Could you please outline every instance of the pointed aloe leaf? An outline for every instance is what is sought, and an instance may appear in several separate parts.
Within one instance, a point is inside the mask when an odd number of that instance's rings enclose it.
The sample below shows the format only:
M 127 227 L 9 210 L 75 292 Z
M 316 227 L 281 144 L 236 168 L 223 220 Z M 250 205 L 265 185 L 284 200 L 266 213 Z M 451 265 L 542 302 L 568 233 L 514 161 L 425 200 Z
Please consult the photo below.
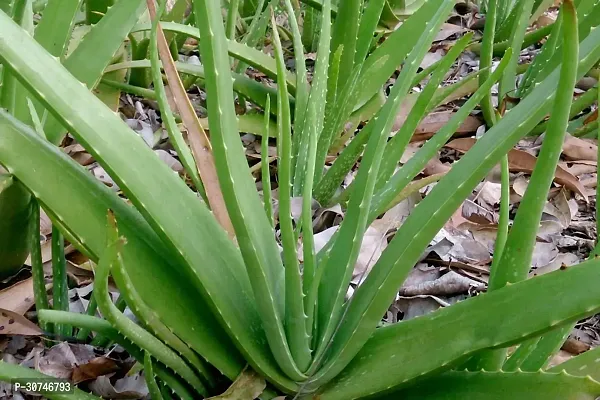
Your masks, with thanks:
M 324 104 L 327 96 L 327 72 L 329 64 L 331 30 L 330 9 L 330 1 L 326 0 L 321 15 L 321 28 L 319 32 L 318 57 L 307 107 L 306 119 L 304 125 L 304 130 L 298 151 L 305 154 L 304 158 L 299 155 L 295 171 L 294 186 L 294 191 L 302 195 L 302 215 L 301 219 L 304 263 L 303 268 L 303 291 L 306 296 L 312 288 L 316 272 L 316 258 L 313 233 L 312 212 L 313 191 L 315 178 L 317 150 L 318 140 L 323 128 L 325 112 Z M 308 316 L 307 329 L 311 329 L 313 325 L 314 304 L 308 295 L 304 299 L 304 307 Z
M 284 4 L 288 15 L 288 19 L 292 33 L 292 40 L 294 51 L 296 74 L 296 91 L 295 100 L 296 98 L 294 117 L 294 130 L 291 166 L 292 164 L 292 175 L 296 164 L 296 157 L 301 137 L 300 133 L 304 131 L 303 127 L 309 94 L 306 64 L 304 53 L 304 47 L 302 43 L 302 35 L 300 31 L 294 10 L 290 0 L 284 0 Z
M 514 372 L 520 369 L 521 365 L 536 347 L 540 337 L 535 337 L 526 340 L 520 344 L 518 348 L 506 359 L 502 360 L 505 363 L 501 365 L 501 370 L 505 372 Z M 490 351 L 493 356 L 489 358 L 493 360 L 497 357 L 503 356 L 507 353 L 498 353 L 498 351 Z M 480 361 L 474 356 L 475 361 L 480 365 Z M 488 353 L 487 351 L 482 354 Z
M 136 324 L 118 310 L 111 300 L 108 288 L 108 280 L 111 268 L 118 262 L 122 262 L 120 252 L 123 245 L 126 241 L 118 238 L 114 243 L 109 244 L 99 261 L 94 271 L 95 276 L 93 293 L 103 317 L 109 321 L 118 331 L 138 346 L 151 354 L 181 377 L 201 395 L 206 396 L 207 391 L 203 383 L 188 365 L 170 348 L 150 333 Z M 114 216 L 110 215 L 113 220 L 108 222 L 114 224 Z M 109 226 L 109 230 L 116 229 Z
M 226 41 L 226 47 L 230 56 L 242 61 L 251 66 L 264 73 L 271 78 L 276 78 L 277 74 L 276 64 L 274 59 L 268 55 L 258 50 L 243 43 L 231 39 Z M 192 26 L 171 22 L 161 22 L 162 29 L 166 31 L 182 34 L 196 39 L 200 39 L 198 28 Z M 286 72 L 288 89 L 293 95 L 296 91 L 296 78 L 291 72 Z M 140 24 L 133 26 L 131 33 L 149 31 L 152 25 L 147 23 L 145 24 Z
M 43 380 L 52 379 L 52 377 L 41 373 L 36 370 L 22 366 L 8 363 L 4 361 L 0 361 L 0 381 L 11 382 L 15 380 Z M 51 400 L 99 400 L 100 398 L 87 393 L 75 388 L 73 393 L 65 394 L 57 393 L 56 391 L 50 392 L 43 391 L 42 394 Z
M 403 154 L 405 149 L 418 125 L 434 105 L 432 102 L 433 97 L 448 71 L 452 65 L 465 48 L 473 35 L 465 35 L 452 47 L 440 62 L 439 66 L 434 72 L 412 108 L 401 128 L 387 144 L 382 157 L 382 163 L 379 174 L 377 188 L 382 187 L 385 182 L 387 182 L 394 172 Z
M 534 61 L 534 68 L 523 84 L 523 89 L 522 94 L 527 95 L 532 89 L 537 84 L 543 80 L 558 66 L 562 59 L 561 31 L 564 24 L 559 21 L 563 18 L 559 17 L 558 23 L 562 25 L 554 29 L 552 35 L 542 49 L 541 53 L 535 58 L 540 57 L 539 62 Z M 597 7 L 594 0 L 588 0 L 580 3 L 577 9 L 578 22 L 578 30 L 579 40 L 582 41 L 587 38 L 593 28 L 600 24 L 600 7 Z
M 371 44 L 386 0 L 371 0 L 366 4 L 365 9 L 360 21 L 360 25 L 357 40 L 355 56 L 355 64 L 364 61 L 371 47 Z
M 317 348 L 317 357 L 322 356 L 337 327 L 338 323 L 342 320 L 341 313 L 342 306 L 360 248 L 361 239 L 367 227 L 369 211 L 381 160 L 381 155 L 401 104 L 409 89 L 421 61 L 444 20 L 452 8 L 452 2 L 447 2 L 440 6 L 425 28 L 414 49 L 408 57 L 387 101 L 374 123 L 356 180 L 356 189 L 350 200 L 347 211 L 334 244 L 319 268 L 323 268 L 323 277 L 319 284 L 318 311 L 319 340 Z M 318 375 L 313 379 L 318 382 L 328 381 L 350 360 L 330 358 L 326 365 L 319 369 Z
M 266 107 L 266 102 L 268 95 L 273 99 L 276 95 L 276 89 L 268 87 L 245 76 L 238 74 L 232 73 L 233 83 L 233 87 L 236 92 L 250 99 L 262 108 Z M 195 76 L 201 79 L 198 85 L 203 86 L 205 82 L 205 72 L 203 67 L 196 65 L 179 62 L 175 62 L 178 72 Z M 117 70 L 133 68 L 151 68 L 151 64 L 150 60 L 138 60 L 114 64 L 106 68 L 105 73 Z M 276 113 L 276 107 L 272 104 L 272 113 Z M 289 102 L 294 102 L 291 97 Z
M 547 370 L 550 372 L 556 372 L 565 371 L 566 373 L 578 376 L 588 376 L 596 380 L 600 380 L 600 348 L 594 348 L 553 367 Z
M 33 42 L 24 42 L 32 45 L 31 51 L 36 53 L 36 62 L 52 67 L 53 77 L 50 88 L 44 89 L 43 85 L 36 85 L 54 107 L 61 107 L 65 114 L 78 116 L 92 125 L 86 128 L 81 119 L 71 122 L 84 129 L 86 136 L 85 144 L 94 149 L 95 159 L 101 159 L 96 151 L 115 156 L 110 163 L 126 166 L 122 174 L 110 173 L 129 182 L 139 181 L 139 193 L 143 196 L 155 196 L 146 192 L 148 185 L 143 179 L 157 183 L 166 191 L 161 198 L 140 199 L 145 206 L 160 203 L 158 216 L 167 212 L 172 219 L 182 211 L 198 215 L 189 215 L 173 227 L 175 235 L 187 236 L 197 254 L 190 256 L 199 268 L 189 269 L 180 254 L 162 244 L 137 213 L 133 213 L 121 200 L 79 168 L 72 168 L 75 164 L 60 152 L 49 147 L 35 133 L 18 124 L 16 133 L 1 136 L 0 159 L 5 166 L 16 173 L 46 206 L 55 212 L 60 221 L 67 221 L 70 228 L 85 245 L 92 247 L 97 257 L 105 244 L 101 227 L 107 209 L 113 209 L 120 220 L 129 219 L 133 224 L 126 233 L 127 223 L 121 227 L 131 242 L 124 249 L 124 256 L 128 272 L 141 295 L 169 326 L 199 353 L 229 376 L 237 376 L 242 366 L 237 352 L 227 345 L 228 335 L 218 329 L 210 306 L 197 304 L 202 300 L 196 293 L 207 293 L 198 287 L 198 271 L 215 275 L 205 281 L 216 283 L 211 292 L 222 292 L 222 288 L 237 288 L 227 292 L 231 297 L 224 297 L 225 304 L 234 304 L 240 315 L 227 320 L 231 328 L 221 320 L 226 329 L 240 329 L 238 336 L 247 348 L 259 348 L 253 367 L 286 386 L 295 387 L 274 368 L 263 338 L 259 336 L 261 329 L 253 323 L 255 312 L 246 310 L 254 304 L 246 299 L 241 301 L 236 297 L 247 293 L 242 287 L 249 287 L 239 254 L 197 199 L 148 148 L 145 144 L 78 82 L 74 81 L 61 66 L 47 59 Z M 128 160 L 130 150 L 135 151 L 139 170 L 135 171 Z M 47 184 L 68 173 L 61 186 Z M 87 104 L 86 112 L 78 107 L 76 113 L 68 110 L 78 104 Z M 40 170 L 31 168 L 31 161 L 46 163 Z M 37 153 L 30 158 L 21 156 L 25 148 Z M 100 119 L 107 130 L 96 131 Z M 134 247 L 132 237 L 145 238 Z M 70 199 L 67 203 L 55 193 L 63 193 Z M 210 249 L 230 247 L 226 251 L 215 253 Z M 237 266 L 242 268 L 233 275 L 227 271 Z M 116 138 L 106 141 L 106 132 L 111 132 Z M 212 240 L 219 240 L 226 247 L 218 247 Z M 165 202 L 171 204 L 173 208 L 164 209 Z M 205 236 L 210 239 L 197 241 L 197 237 Z M 79 217 L 84 214 L 90 217 L 84 221 Z M 84 97 L 79 101 L 74 101 L 75 95 Z M 63 88 L 70 96 L 59 94 Z M 4 117 L 3 126 L 8 126 L 8 119 Z M 125 188 L 123 181 L 119 179 L 119 187 Z M 185 227 L 188 223 L 198 224 L 194 227 Z M 33 77 L 39 76 L 37 72 L 30 72 Z M 35 65 L 29 59 L 25 65 Z M 19 72 L 23 73 L 27 70 L 19 67 Z M 94 142 L 95 146 L 89 146 L 89 141 Z M 173 293 L 181 295 L 173 299 Z M 0 24 L 5 30 L 8 25 Z M 17 147 L 21 155 L 17 157 Z
M 125 300 L 130 309 L 149 331 L 184 358 L 200 375 L 205 383 L 211 381 L 211 375 L 204 361 L 185 343 L 170 329 L 166 326 L 157 313 L 148 306 L 145 301 L 139 294 L 130 278 L 122 261 L 122 257 L 118 257 L 112 267 L 111 273 L 116 283 L 120 290 L 120 294 Z
M 493 398 L 502 398 L 518 400 L 562 400 L 566 399 L 579 400 L 594 400 L 600 393 L 600 383 L 588 377 L 580 377 L 562 373 L 532 372 L 483 372 L 451 371 L 429 379 L 406 390 L 401 391 L 398 396 L 406 400 L 419 399 L 441 400 L 462 399 L 485 400 Z
M 343 7 L 340 8 L 332 28 L 331 45 L 331 51 L 333 55 L 340 49 L 342 49 L 339 71 L 335 84 L 340 92 L 348 80 L 354 68 L 356 51 L 359 38 L 359 30 L 361 19 L 363 0 L 346 0 Z M 372 32 L 371 31 L 364 40 L 372 40 Z M 361 64 L 364 59 L 359 61 Z
M 146 351 L 144 357 L 144 375 L 148 390 L 152 400 L 163 400 L 162 394 L 158 385 L 155 379 L 152 359 L 150 353 Z
M 574 325 L 573 323 L 568 323 L 547 333 L 540 338 L 535 348 L 524 361 L 521 366 L 521 370 L 529 372 L 533 372 L 541 370 L 545 368 L 553 355 L 557 353 L 565 342 L 571 332 L 573 331 Z
M 51 310 L 42 310 L 39 314 L 40 319 L 49 323 L 60 323 L 78 327 L 90 331 L 94 331 L 120 345 L 139 362 L 143 364 L 144 358 L 144 351 L 120 333 L 106 320 L 83 314 Z M 190 394 L 190 389 L 170 370 L 162 364 L 153 364 L 156 375 L 173 389 L 175 393 L 183 399 L 193 399 L 195 395 Z
M 554 97 L 560 71 L 556 71 L 527 97 L 476 143 L 435 187 L 432 191 L 415 209 L 403 224 L 370 272 L 363 284 L 355 292 L 348 311 L 332 346 L 332 352 L 348 354 L 335 359 L 340 363 L 351 359 L 362 344 L 371 336 L 381 317 L 395 297 L 398 289 L 427 246 L 439 230 L 457 208 L 498 161 L 523 136 L 543 118 Z M 600 57 L 600 31 L 594 31 L 581 45 L 581 53 L 578 76 L 582 76 Z
M 516 49 L 521 47 L 529 22 L 534 0 L 518 0 L 514 8 L 514 10 L 518 16 L 514 21 L 513 25 L 510 29 L 510 48 Z M 519 53 L 514 52 L 510 63 L 499 84 L 499 99 L 503 100 L 506 95 L 516 89 L 516 71 L 519 60 Z
M 207 104 L 212 145 L 220 183 L 246 269 L 254 294 L 252 303 L 255 307 L 259 317 L 253 323 L 261 323 L 273 356 L 284 373 L 292 379 L 301 380 L 305 378 L 294 361 L 289 349 L 283 326 L 284 310 L 284 269 L 273 235 L 273 231 L 264 213 L 258 212 L 262 207 L 253 179 L 249 171 L 243 147 L 240 140 L 234 106 L 232 81 L 226 49 L 227 45 L 221 14 L 220 2 L 216 0 L 202 1 L 194 1 L 196 17 L 200 28 L 200 51 L 205 69 L 206 79 Z M 265 354 L 253 354 L 248 357 L 252 359 L 259 356 L 264 359 Z
M 110 62 L 113 56 L 121 46 L 122 42 L 145 9 L 143 0 L 120 0 L 114 6 L 110 7 L 100 22 L 93 27 L 86 35 L 82 41 L 64 62 L 64 66 L 74 76 L 91 90 L 97 85 L 102 76 L 102 72 Z M 49 140 L 55 144 L 61 141 L 66 131 L 57 119 L 50 117 L 45 124 L 44 129 Z
M 44 10 L 42 19 L 36 27 L 34 37 L 48 52 L 57 57 L 63 57 L 75 23 L 75 17 L 81 6 L 82 0 L 49 0 Z
M 581 285 L 592 287 L 600 275 L 600 260 L 591 260 L 563 271 L 558 271 L 521 282 L 467 300 L 424 316 L 378 329 L 346 368 L 329 384 L 321 390 L 320 399 L 340 399 L 356 398 L 407 386 L 418 378 L 430 373 L 438 373 L 451 368 L 480 349 L 506 347 L 542 333 L 569 321 L 574 321 L 597 312 L 600 307 L 600 300 L 593 290 L 581 291 Z M 577 290 L 578 295 L 567 298 L 555 296 L 556 291 Z M 522 304 L 528 305 L 525 311 Z
M 23 185 L 10 175 L 2 174 L 0 178 L 2 188 L 0 188 L 0 222 L 0 259 L 2 262 L 0 269 L 0 279 L 4 279 L 13 275 L 21 269 L 29 253 L 29 228 L 32 224 L 31 213 L 31 195 Z
M 311 358 L 308 340 L 309 332 L 306 326 L 306 316 L 303 301 L 303 291 L 297 252 L 296 251 L 297 246 L 292 217 L 291 196 L 292 192 L 292 129 L 289 103 L 283 100 L 287 98 L 287 85 L 278 85 L 278 134 L 277 138 L 279 186 L 278 192 L 279 208 L 279 217 L 285 274 L 285 307 L 286 311 L 285 318 L 285 324 L 286 334 L 292 354 L 301 369 L 306 370 Z M 280 80 L 284 79 L 285 62 L 281 45 L 276 27 L 273 20 L 273 34 L 275 53 Z
M 495 289 L 504 285 L 509 282 L 514 282 L 525 279 L 530 268 L 537 233 L 543 209 L 545 205 L 548 191 L 552 182 L 561 151 L 569 119 L 570 108 L 573 96 L 573 91 L 577 77 L 578 43 L 577 18 L 572 0 L 565 0 L 562 9 L 564 26 L 563 31 L 564 36 L 563 55 L 558 86 L 556 94 L 556 100 L 553 105 L 549 124 L 539 156 L 529 184 L 521 202 L 502 254 L 501 264 L 505 267 L 492 269 L 490 277 L 490 289 Z
M 427 0 L 416 12 L 403 22 L 403 24 L 388 37 L 386 41 L 375 50 L 366 60 L 362 71 L 361 80 L 359 86 L 364 89 L 356 100 L 356 108 L 362 105 L 366 102 L 381 89 L 389 78 L 404 61 L 406 57 L 414 48 L 422 33 L 423 28 L 426 24 L 438 10 L 440 6 L 440 2 L 436 0 Z

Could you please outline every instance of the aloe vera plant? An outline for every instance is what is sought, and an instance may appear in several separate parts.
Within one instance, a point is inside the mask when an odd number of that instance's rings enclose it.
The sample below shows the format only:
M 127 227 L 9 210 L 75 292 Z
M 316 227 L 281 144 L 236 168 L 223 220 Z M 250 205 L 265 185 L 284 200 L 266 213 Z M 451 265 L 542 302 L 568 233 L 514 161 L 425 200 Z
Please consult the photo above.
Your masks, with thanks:
M 371 43 L 386 2 L 382 0 L 339 2 L 333 10 L 330 0 L 319 2 L 317 60 L 312 82 L 308 84 L 300 27 L 295 21 L 295 5 L 287 0 L 282 5 L 288 14 L 297 68 L 294 75 L 287 70 L 275 18 L 271 18 L 274 58 L 234 41 L 230 22 L 227 33 L 219 0 L 193 0 L 202 66 L 202 82 L 207 94 L 210 149 L 233 235 L 214 213 L 215 203 L 205 202 L 177 176 L 105 104 L 88 90 L 100 79 L 74 73 L 0 11 L 0 61 L 59 126 L 57 136 L 68 130 L 101 163 L 132 203 L 128 205 L 27 124 L 0 109 L 0 162 L 44 207 L 53 222 L 71 243 L 97 263 L 94 300 L 106 320 L 55 310 L 40 310 L 42 322 L 94 331 L 124 346 L 144 367 L 152 398 L 161 399 L 165 384 L 181 399 L 213 396 L 224 381 L 235 381 L 248 364 L 275 392 L 306 399 L 349 399 L 389 395 L 402 398 L 451 398 L 473 396 L 473 391 L 500 398 L 509 386 L 511 398 L 593 398 L 600 395 L 599 370 L 592 357 L 580 356 L 560 370 L 472 372 L 460 367 L 472 359 L 484 359 L 489 352 L 555 333 L 557 329 L 600 310 L 600 297 L 590 289 L 600 274 L 597 260 L 524 281 L 532 251 L 536 225 L 557 161 L 555 147 L 569 114 L 575 80 L 589 71 L 600 58 L 600 29 L 579 30 L 589 16 L 578 23 L 575 5 L 569 0 L 562 6 L 561 50 L 550 57 L 551 70 L 535 78 L 537 84 L 458 161 L 408 217 L 351 298 L 345 298 L 366 229 L 395 200 L 468 115 L 488 94 L 515 64 L 509 49 L 496 69 L 482 73 L 480 85 L 449 122 L 409 162 L 395 170 L 418 122 L 445 97 L 436 86 L 471 38 L 460 40 L 430 75 L 430 83 L 417 97 L 404 126 L 388 141 L 395 117 L 411 93 L 421 61 L 454 2 L 425 1 L 383 44 L 371 52 Z M 535 181 L 527 191 L 522 220 L 511 229 L 500 260 L 493 265 L 498 284 L 490 292 L 424 316 L 383 328 L 376 328 L 396 292 L 433 237 L 478 184 L 506 153 L 545 117 L 550 107 L 554 132 Z M 264 126 L 269 127 L 269 114 L 276 115 L 277 171 L 279 209 L 275 225 L 268 193 L 261 201 L 244 155 L 234 104 L 234 91 L 242 87 L 232 79 L 230 55 L 265 70 L 279 83 L 274 91 L 260 89 L 262 102 L 244 93 L 248 99 L 265 108 Z M 336 234 L 322 251 L 315 251 L 311 211 L 313 196 L 324 203 L 334 202 L 342 179 L 362 155 L 355 182 L 345 190 L 347 212 Z M 344 125 L 365 107 L 402 63 L 402 68 L 387 99 L 374 111 L 328 171 L 325 167 L 326 156 L 342 136 Z M 110 301 L 106 288 L 111 274 L 140 324 L 134 324 Z M 153 75 L 162 110 L 166 111 L 157 53 L 158 43 L 151 43 Z M 135 29 L 151 29 L 151 38 L 161 40 L 159 26 L 181 34 L 193 28 L 155 22 Z M 0 380 L 33 376 L 31 372 L 0 362 Z M 291 213 L 291 197 L 302 196 L 302 215 L 295 225 Z M 159 19 L 166 5 L 150 3 L 150 14 Z M 302 264 L 297 251 L 298 237 L 303 242 Z M 80 392 L 55 398 L 88 398 Z M 526 243 L 516 261 L 517 244 Z M 557 298 L 558 291 L 578 294 Z M 163 64 L 169 82 L 174 78 Z M 173 141 L 180 140 L 171 125 Z

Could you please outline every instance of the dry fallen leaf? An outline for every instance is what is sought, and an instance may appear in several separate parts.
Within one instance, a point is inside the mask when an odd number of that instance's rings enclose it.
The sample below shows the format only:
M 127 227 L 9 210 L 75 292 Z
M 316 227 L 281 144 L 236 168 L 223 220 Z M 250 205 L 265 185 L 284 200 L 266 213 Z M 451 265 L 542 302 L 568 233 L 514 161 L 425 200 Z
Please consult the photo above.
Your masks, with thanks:
M 509 163 L 509 167 L 511 171 L 531 173 L 534 169 L 537 158 L 534 156 L 524 151 L 513 149 L 508 153 Z M 587 202 L 587 197 L 585 189 L 577 178 L 559 166 L 558 166 L 555 173 L 554 181 L 557 183 L 565 186 L 576 193 L 582 196 Z M 452 141 L 445 146 L 464 153 L 469 150 L 475 143 L 477 139 L 471 138 L 460 138 Z
M 127 376 L 116 381 L 113 386 L 108 376 L 100 376 L 95 380 L 88 384 L 93 393 L 105 399 L 141 399 L 148 395 L 148 391 L 145 380 L 139 373 L 132 376 Z
M 34 302 L 33 279 L 31 278 L 17 283 L 1 291 L 0 292 L 0 304 L 3 308 L 14 312 L 18 314 L 22 315 L 33 306 Z
M 44 332 L 36 325 L 23 316 L 12 311 L 0 308 L 0 335 L 18 335 L 35 336 L 40 335 Z
M 106 357 L 97 357 L 84 364 L 75 366 L 73 370 L 71 379 L 74 384 L 77 384 L 81 382 L 95 379 L 100 376 L 109 374 L 118 371 L 119 367 L 116 362 Z
M 569 160 L 580 160 L 597 161 L 598 146 L 590 141 L 583 139 L 578 138 L 567 134 L 563 146 L 562 152 L 565 157 Z
M 266 387 L 266 382 L 259 374 L 250 369 L 245 369 L 236 379 L 233 383 L 223 394 L 206 399 L 209 400 L 254 400 L 263 392 Z

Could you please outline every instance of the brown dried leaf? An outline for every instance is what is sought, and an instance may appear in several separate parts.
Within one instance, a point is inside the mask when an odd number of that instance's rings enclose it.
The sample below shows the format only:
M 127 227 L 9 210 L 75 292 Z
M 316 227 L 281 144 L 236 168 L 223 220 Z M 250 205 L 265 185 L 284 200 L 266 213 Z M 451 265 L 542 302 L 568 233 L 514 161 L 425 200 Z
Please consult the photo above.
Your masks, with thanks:
M 23 316 L 15 312 L 1 308 L 0 309 L 0 335 L 16 335 L 35 336 L 40 335 L 44 332 L 36 325 Z
M 563 154 L 567 159 L 572 160 L 582 160 L 597 161 L 598 146 L 590 141 L 571 136 L 567 134 L 567 136 L 563 145 Z
M 1 291 L 0 292 L 0 304 L 6 309 L 22 315 L 33 306 L 34 302 L 33 279 L 29 277 L 29 279 L 19 282 Z
M 74 384 L 77 384 L 81 382 L 95 379 L 100 376 L 109 374 L 118 371 L 119 367 L 116 362 L 106 357 L 97 357 L 84 364 L 75 366 L 73 370 L 71 379 Z
M 524 151 L 513 149 L 508 153 L 509 163 L 509 167 L 511 171 L 531 173 L 534 169 L 537 158 L 534 156 Z M 587 202 L 587 196 L 584 188 L 577 178 L 559 166 L 557 166 L 554 179 L 555 182 L 565 186 L 576 193 L 582 196 Z M 445 146 L 464 153 L 470 149 L 475 144 L 476 140 L 475 138 L 459 138 L 461 139 L 456 139 Z
M 246 369 L 239 375 L 235 381 L 223 394 L 206 399 L 209 400 L 254 400 L 263 392 L 266 387 L 266 382 L 259 374 L 250 369 Z

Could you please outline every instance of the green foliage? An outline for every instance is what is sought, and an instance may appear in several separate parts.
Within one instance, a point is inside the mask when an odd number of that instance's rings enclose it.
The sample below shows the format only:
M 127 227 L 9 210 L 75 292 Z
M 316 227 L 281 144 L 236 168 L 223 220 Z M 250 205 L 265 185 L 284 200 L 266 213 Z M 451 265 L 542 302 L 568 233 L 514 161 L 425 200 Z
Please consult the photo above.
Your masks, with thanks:
M 78 2 L 66 2 L 59 29 L 53 30 L 58 41 L 38 41 L 0 11 L 0 58 L 5 74 L 2 98 L 16 111 L 23 99 L 30 99 L 29 113 L 0 111 L 0 162 L 21 188 L 27 214 L 32 210 L 27 196 L 35 196 L 55 224 L 56 271 L 62 272 L 61 234 L 96 263 L 94 295 L 86 316 L 60 311 L 62 299 L 55 297 L 55 311 L 38 298 L 39 320 L 55 326 L 58 334 L 71 335 L 71 327 L 79 328 L 78 337 L 85 340 L 91 331 L 98 333 L 93 343 L 118 342 L 145 367 L 146 379 L 153 398 L 163 398 L 166 386 L 183 399 L 214 396 L 223 379 L 235 381 L 248 365 L 277 391 L 304 399 L 344 399 L 388 395 L 410 398 L 477 398 L 477 393 L 520 398 L 526 388 L 531 398 L 592 398 L 600 394 L 599 369 L 590 355 L 564 365 L 565 373 L 542 371 L 571 323 L 600 310 L 600 300 L 592 289 L 600 274 L 597 260 L 525 281 L 540 216 L 569 117 L 581 104 L 571 106 L 575 82 L 600 60 L 600 35 L 591 12 L 578 23 L 573 2 L 566 1 L 551 38 L 556 48 L 542 52 L 546 66 L 531 68 L 526 78 L 532 84 L 517 105 L 499 120 L 489 92 L 500 81 L 502 95 L 513 89 L 518 54 L 508 49 L 496 69 L 491 71 L 496 28 L 511 32 L 505 38 L 517 49 L 524 40 L 526 23 L 542 3 L 522 0 L 514 5 L 525 17 L 515 18 L 508 1 L 494 0 L 482 49 L 482 71 L 449 88 L 438 88 L 448 70 L 466 47 L 471 36 L 463 37 L 436 66 L 419 74 L 418 68 L 454 2 L 332 1 L 310 1 L 302 11 L 295 0 L 283 2 L 289 24 L 296 74 L 286 71 L 286 53 L 277 22 L 278 2 L 230 1 L 226 19 L 219 0 L 194 0 L 194 27 L 175 22 L 159 22 L 164 2 L 155 21 L 139 21 L 145 9 L 142 0 L 86 1 L 88 21 L 104 14 L 71 54 L 64 55 Z M 493 263 L 491 291 L 422 317 L 382 328 L 376 328 L 406 277 L 438 231 L 506 153 L 552 110 L 540 159 L 500 258 Z M 159 24 L 171 38 L 197 37 L 202 66 L 175 62 L 178 72 L 196 77 L 206 93 L 210 142 L 220 190 L 236 236 L 232 239 L 200 196 L 204 183 L 179 128 L 164 85 L 158 50 Z M 367 227 L 408 189 L 411 182 L 479 103 L 491 128 L 447 173 L 407 218 L 350 299 L 345 297 Z M 143 79 L 135 82 L 139 94 L 156 97 L 170 135 L 196 190 L 189 189 L 103 101 L 91 92 L 106 72 L 114 90 L 131 89 L 122 72 L 135 67 L 152 73 L 154 90 L 149 92 Z M 477 83 L 453 118 L 405 164 L 396 168 L 413 132 L 428 112 L 471 82 Z M 243 119 L 237 117 L 233 92 L 265 111 L 253 119 L 262 133 L 263 200 L 259 195 L 239 135 Z M 68 131 L 105 168 L 131 202 L 126 203 L 53 145 Z M 337 232 L 324 249 L 316 253 L 313 235 L 312 205 L 314 197 L 326 204 L 343 197 L 347 211 Z M 276 139 L 279 237 L 271 198 L 268 138 Z M 380 46 L 371 47 L 382 17 L 391 22 L 390 9 L 395 19 L 404 9 L 403 22 Z M 499 361 L 492 372 L 469 372 L 455 367 L 488 358 Z M 273 89 L 242 75 L 249 65 L 279 83 Z M 34 373 L 0 362 L 0 380 Z M 398 110 L 407 105 L 412 107 L 402 128 L 389 140 Z M 339 198 L 340 183 L 362 156 L 354 183 Z M 304 45 L 317 51 L 315 68 L 309 85 Z M 108 281 L 110 274 L 122 293 L 121 309 L 109 298 Z M 257 50 L 269 23 L 274 57 Z M 34 245 L 36 296 L 46 296 L 40 284 L 39 248 Z M 292 217 L 292 196 L 302 197 L 302 214 L 296 222 Z M 128 51 L 136 57 L 108 67 L 117 51 Z M 401 66 L 387 100 L 380 90 Z M 326 156 L 343 148 L 337 160 L 326 173 Z M 345 131 L 347 123 L 366 123 L 357 135 Z M 126 303 L 140 322 L 135 324 L 121 313 Z M 509 360 L 500 349 L 523 343 Z M 426 77 L 430 81 L 421 92 L 411 93 L 411 88 Z M 57 13 L 57 2 L 50 2 L 44 12 Z M 578 294 L 559 299 L 559 290 Z M 129 35 L 133 49 L 121 46 Z M 303 264 L 296 247 L 301 238 Z M 98 307 L 105 320 L 92 317 Z M 137 36 L 150 30 L 147 42 Z M 64 399 L 84 398 L 79 392 Z M 246 30 L 248 15 L 255 18 Z

